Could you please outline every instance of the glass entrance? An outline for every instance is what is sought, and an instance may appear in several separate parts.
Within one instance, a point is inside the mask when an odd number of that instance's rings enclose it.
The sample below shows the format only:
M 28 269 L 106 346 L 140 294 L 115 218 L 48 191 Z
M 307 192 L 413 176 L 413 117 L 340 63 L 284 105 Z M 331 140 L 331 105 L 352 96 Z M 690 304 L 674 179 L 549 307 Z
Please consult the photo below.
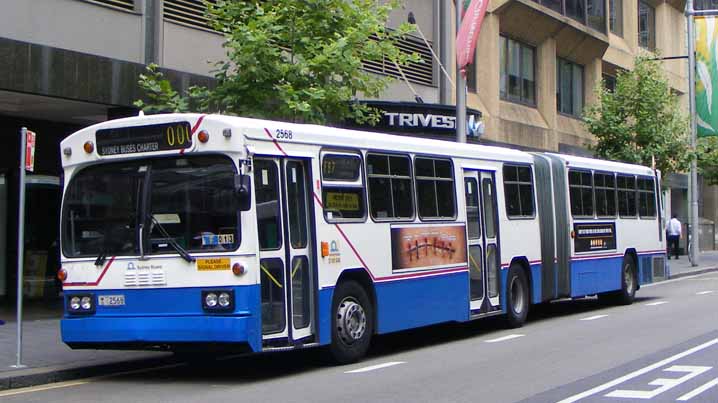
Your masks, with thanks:
M 495 308 L 499 305 L 499 280 L 500 260 L 498 250 L 498 227 L 496 205 L 495 186 L 492 171 L 464 170 L 464 185 L 465 189 L 469 259 L 470 307 L 474 313 Z M 484 305 L 487 298 L 488 304 Z
M 298 159 L 254 158 L 254 178 L 258 234 L 260 250 L 260 270 L 263 339 L 287 338 L 292 341 L 302 339 L 312 335 L 313 316 L 314 282 L 311 257 L 310 226 L 307 161 Z

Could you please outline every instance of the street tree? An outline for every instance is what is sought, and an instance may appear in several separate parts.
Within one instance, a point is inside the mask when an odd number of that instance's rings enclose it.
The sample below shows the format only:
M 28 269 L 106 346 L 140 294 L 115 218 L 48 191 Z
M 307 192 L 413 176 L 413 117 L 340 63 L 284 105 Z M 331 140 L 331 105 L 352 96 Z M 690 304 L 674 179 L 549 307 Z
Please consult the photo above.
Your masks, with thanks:
M 645 54 L 635 58 L 634 70 L 618 72 L 615 88 L 612 92 L 601 85 L 596 88 L 597 102 L 587 107 L 584 113 L 584 122 L 586 129 L 596 137 L 596 143 L 587 145 L 598 157 L 651 166 L 655 159 L 655 167 L 661 170 L 664 176 L 669 173 L 685 171 L 693 153 L 689 152 L 688 133 L 688 119 L 681 111 L 677 95 L 672 92 L 667 80 L 653 55 Z
M 400 4 L 397 0 L 379 2 L 372 0 L 324 0 L 302 1 L 270 0 L 218 0 L 205 3 L 210 26 L 225 36 L 226 60 L 215 61 L 213 87 L 194 86 L 183 92 L 175 90 L 156 65 L 150 65 L 140 77 L 139 85 L 145 92 L 145 99 L 136 101 L 135 105 L 147 113 L 170 112 L 216 112 L 252 117 L 311 123 L 337 123 L 347 119 L 371 123 L 379 120 L 378 111 L 355 101 L 357 96 L 377 98 L 388 85 L 391 78 L 370 73 L 363 69 L 363 63 L 371 62 L 402 66 L 419 61 L 418 55 L 402 52 L 396 42 L 412 29 L 406 24 L 394 29 L 387 28 L 389 13 Z

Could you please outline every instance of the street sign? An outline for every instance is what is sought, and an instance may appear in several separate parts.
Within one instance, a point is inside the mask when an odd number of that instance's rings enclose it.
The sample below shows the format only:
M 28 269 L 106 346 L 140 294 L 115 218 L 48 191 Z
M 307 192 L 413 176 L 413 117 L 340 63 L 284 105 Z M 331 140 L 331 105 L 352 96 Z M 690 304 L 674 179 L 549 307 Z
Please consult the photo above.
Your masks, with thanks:
M 25 163 L 25 169 L 30 172 L 34 171 L 35 152 L 36 142 L 36 133 L 28 130 L 26 132 L 26 139 L 25 156 L 26 154 Z

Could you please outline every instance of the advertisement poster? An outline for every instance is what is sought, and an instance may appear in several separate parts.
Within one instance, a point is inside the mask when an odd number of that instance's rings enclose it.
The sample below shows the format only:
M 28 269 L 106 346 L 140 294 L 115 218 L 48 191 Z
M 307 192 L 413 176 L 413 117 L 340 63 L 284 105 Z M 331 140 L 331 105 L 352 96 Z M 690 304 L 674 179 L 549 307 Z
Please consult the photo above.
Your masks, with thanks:
M 575 235 L 574 246 L 575 252 L 584 252 L 608 250 L 612 250 L 616 249 L 616 242 L 615 223 L 574 223 L 574 231 Z
M 696 117 L 697 137 L 718 136 L 718 48 L 718 24 L 716 24 L 716 17 L 695 17 L 695 59 L 696 67 L 695 90 Z
M 393 271 L 396 272 L 414 270 L 433 269 L 466 265 L 467 261 L 465 224 L 455 224 L 453 225 L 439 225 L 433 226 L 421 225 L 399 226 L 391 228 Z

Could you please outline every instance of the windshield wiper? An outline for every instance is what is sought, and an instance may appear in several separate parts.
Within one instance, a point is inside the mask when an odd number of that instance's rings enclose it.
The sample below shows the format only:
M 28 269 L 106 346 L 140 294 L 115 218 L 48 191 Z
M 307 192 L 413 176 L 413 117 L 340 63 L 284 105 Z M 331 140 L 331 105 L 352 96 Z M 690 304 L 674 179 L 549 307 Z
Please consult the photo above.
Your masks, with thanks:
M 180 256 L 188 262 L 194 262 L 196 259 L 192 256 L 173 239 L 166 230 L 153 215 L 148 214 L 149 217 L 154 225 L 158 228 L 160 232 L 166 239 L 169 245 L 178 252 Z

